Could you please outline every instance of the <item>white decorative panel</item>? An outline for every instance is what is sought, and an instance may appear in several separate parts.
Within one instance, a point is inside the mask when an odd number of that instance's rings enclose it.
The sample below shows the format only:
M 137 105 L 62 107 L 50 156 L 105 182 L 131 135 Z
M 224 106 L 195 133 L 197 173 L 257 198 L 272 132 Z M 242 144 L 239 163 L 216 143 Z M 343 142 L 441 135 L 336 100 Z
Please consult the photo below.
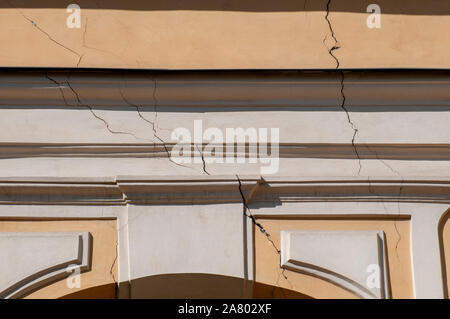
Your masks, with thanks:
M 66 268 L 70 265 L 76 265 L 83 271 L 90 269 L 90 246 L 91 238 L 88 232 L 79 233 L 77 232 L 50 232 L 46 233 L 28 232 L 8 232 L 6 233 L 0 233 L 0 270 L 1 274 L 0 279 L 0 298 L 18 298 L 27 294 L 54 281 L 61 279 L 70 275 Z
M 375 230 L 361 231 L 311 231 L 281 231 L 281 267 L 315 276 L 330 282 L 354 293 L 363 298 L 389 298 L 386 265 L 386 255 L 384 241 L 384 232 Z

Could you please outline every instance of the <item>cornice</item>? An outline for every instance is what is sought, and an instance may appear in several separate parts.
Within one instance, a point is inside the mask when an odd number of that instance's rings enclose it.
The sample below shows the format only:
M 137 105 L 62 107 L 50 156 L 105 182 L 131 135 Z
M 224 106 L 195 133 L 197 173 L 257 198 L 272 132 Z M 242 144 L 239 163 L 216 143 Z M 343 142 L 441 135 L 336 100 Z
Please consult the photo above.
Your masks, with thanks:
M 264 178 L 257 176 L 237 176 L 191 177 L 174 177 L 118 176 L 113 182 L 103 179 L 80 179 L 61 178 L 57 179 L 45 178 L 4 178 L 0 179 L 0 204 L 90 205 L 116 205 L 139 204 L 151 205 L 166 204 L 203 204 L 226 203 L 243 203 L 242 193 L 248 203 L 256 204 L 261 203 L 336 201 L 361 202 L 382 201 L 436 203 L 450 203 L 450 178 L 364 178 L 360 177 L 334 178 L 302 178 L 276 177 Z
M 273 71 L 259 72 L 255 71 L 217 72 L 188 71 L 182 72 L 157 72 L 143 71 L 139 72 L 119 71 L 84 71 L 63 70 L 9 71 L 3 70 L 0 74 L 0 105 L 10 107 L 76 107 L 80 105 L 79 98 L 82 104 L 106 107 L 135 107 L 135 105 L 152 107 L 157 104 L 159 109 L 167 107 L 222 108 L 281 108 L 309 107 L 320 108 L 340 106 L 340 89 L 341 73 L 334 71 Z M 345 92 L 347 99 L 347 106 L 360 107 L 441 107 L 450 105 L 449 93 L 450 89 L 450 71 L 370 71 L 345 70 Z
M 355 145 L 360 159 L 384 159 L 407 160 L 450 160 L 450 144 L 444 144 L 353 144 L 301 143 L 293 144 L 279 143 L 279 158 L 314 158 L 337 159 L 356 159 Z M 155 144 L 92 144 L 21 143 L 0 143 L 0 159 L 17 158 L 49 157 L 60 158 L 153 158 L 168 157 L 168 151 L 171 151 L 175 143 Z M 247 144 L 245 156 L 256 155 L 249 152 Z M 194 153 L 197 149 L 193 143 L 189 146 Z M 215 154 L 225 156 L 219 149 Z M 242 156 L 244 155 L 235 151 L 236 155 Z M 222 150 L 226 150 L 226 146 L 222 145 Z

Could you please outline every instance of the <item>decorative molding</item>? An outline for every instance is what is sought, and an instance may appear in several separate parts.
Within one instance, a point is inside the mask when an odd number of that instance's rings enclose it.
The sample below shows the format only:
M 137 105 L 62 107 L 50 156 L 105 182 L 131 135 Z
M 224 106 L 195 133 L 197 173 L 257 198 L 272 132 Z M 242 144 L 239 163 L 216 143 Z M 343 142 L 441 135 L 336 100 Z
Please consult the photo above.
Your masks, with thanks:
M 256 202 L 294 202 L 337 201 L 352 201 L 369 202 L 376 201 L 397 202 L 450 203 L 450 179 L 445 177 L 433 178 L 426 178 L 422 177 L 418 178 L 411 177 L 405 178 L 397 177 L 387 178 L 373 177 L 335 178 L 309 178 L 305 179 L 277 177 L 267 177 L 261 185 L 259 191 L 252 199 Z
M 352 230 L 344 231 L 319 231 L 281 231 L 281 267 L 297 272 L 308 274 L 330 282 L 347 290 L 362 298 L 372 299 L 377 298 L 389 298 L 389 290 L 386 259 L 385 240 L 383 231 L 356 231 Z
M 118 185 L 125 195 L 129 203 L 138 204 L 193 204 L 200 203 L 204 204 L 213 203 L 242 202 L 242 197 L 239 190 L 239 183 L 236 177 L 214 177 L 206 179 L 202 178 L 192 179 L 193 178 L 181 179 L 148 179 L 136 177 L 120 177 L 118 180 Z M 259 181 L 259 177 L 247 177 L 241 179 L 241 189 L 244 195 L 248 196 L 253 188 Z
M 450 160 L 450 144 L 353 144 L 305 144 L 292 144 L 280 143 L 279 148 L 279 158 L 312 158 L 335 159 L 357 159 L 355 152 L 355 145 L 358 150 L 359 159 L 380 159 L 403 160 Z M 154 144 L 64 144 L 0 143 L 0 159 L 17 158 L 49 157 L 62 158 L 166 158 L 176 143 Z M 249 152 L 249 147 L 247 142 L 245 155 L 235 150 L 234 156 L 247 157 L 254 154 Z M 190 144 L 191 152 L 198 155 L 198 151 L 194 144 Z M 217 151 L 215 156 L 225 156 L 225 152 L 221 153 Z M 223 144 L 223 150 L 227 149 Z M 183 154 L 187 157 L 191 154 Z
M 45 178 L 18 179 L 4 178 L 0 178 L 0 204 L 10 204 L 14 203 L 21 204 L 66 204 L 89 205 L 100 205 L 98 204 L 111 205 L 124 204 L 124 196 L 113 179 L 93 179 L 89 178 L 81 179 L 69 179 L 63 178 L 59 179 Z
M 164 204 L 198 204 L 242 202 L 237 176 L 163 177 L 165 176 L 119 176 L 114 179 L 77 178 L 0 178 L 0 204 L 90 205 Z M 246 198 L 251 198 L 251 205 L 263 205 L 268 202 L 276 205 L 282 202 L 298 202 L 335 201 L 360 202 L 383 201 L 437 203 L 450 203 L 450 179 L 445 177 L 435 178 L 365 178 L 361 177 L 333 178 L 306 178 L 302 179 L 285 177 L 240 176 L 241 190 Z
M 69 276 L 71 272 L 67 271 L 69 266 L 74 265 L 80 268 L 80 272 L 89 270 L 91 266 L 91 235 L 87 232 L 79 233 L 73 232 L 23 233 L 4 233 L 0 232 L 0 259 L 2 262 L 0 266 L 2 275 L 0 278 L 0 298 L 20 298 L 55 281 L 60 280 Z
M 315 111 L 328 107 L 339 107 L 341 98 L 340 91 L 340 71 L 330 70 L 316 71 L 153 71 L 59 70 L 44 71 L 40 70 L 24 71 L 14 70 L 3 70 L 0 74 L 0 105 L 11 107 L 33 106 L 42 108 L 55 107 L 78 107 L 78 102 L 74 90 L 84 104 L 106 107 L 132 107 L 136 105 L 154 107 L 156 98 L 159 111 L 163 111 L 167 107 L 225 108 L 238 107 L 253 108 L 257 107 L 279 109 L 286 107 L 314 107 Z M 450 87 L 450 71 L 409 70 L 395 71 L 371 71 L 345 70 L 347 107 L 356 106 L 389 107 L 411 106 L 424 108 L 450 106 L 448 95 Z

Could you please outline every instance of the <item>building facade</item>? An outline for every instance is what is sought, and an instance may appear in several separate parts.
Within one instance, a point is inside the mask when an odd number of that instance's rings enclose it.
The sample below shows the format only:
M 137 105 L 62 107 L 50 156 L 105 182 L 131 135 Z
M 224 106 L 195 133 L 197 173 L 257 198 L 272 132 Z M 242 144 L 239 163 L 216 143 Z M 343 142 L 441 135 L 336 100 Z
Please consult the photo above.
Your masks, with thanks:
M 1 1 L 0 12 L 0 163 L 0 297 L 11 298 L 448 298 L 450 263 L 450 90 L 449 25 L 450 5 L 445 1 L 378 1 L 375 7 L 369 1 L 189 1 L 127 1 L 126 5 L 118 1 L 12 1 Z

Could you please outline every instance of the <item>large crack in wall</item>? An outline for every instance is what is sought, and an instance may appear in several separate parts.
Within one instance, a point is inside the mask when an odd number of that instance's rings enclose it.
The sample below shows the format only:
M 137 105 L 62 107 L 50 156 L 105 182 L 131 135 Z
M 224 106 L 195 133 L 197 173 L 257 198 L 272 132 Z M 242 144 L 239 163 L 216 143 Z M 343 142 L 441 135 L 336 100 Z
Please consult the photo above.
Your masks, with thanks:
M 328 25 L 334 43 L 332 47 L 328 49 L 328 53 L 335 61 L 336 65 L 335 69 L 339 71 L 340 75 L 340 88 L 341 102 L 340 106 L 346 114 L 347 120 L 353 132 L 351 143 L 358 161 L 358 166 L 359 166 L 357 174 L 359 176 L 362 169 L 362 164 L 357 145 L 356 146 L 355 140 L 358 133 L 358 128 L 352 119 L 351 119 L 349 111 L 346 105 L 347 99 L 345 92 L 345 72 L 340 69 L 340 61 L 333 52 L 341 48 L 334 31 L 330 18 L 330 7 L 332 0 L 328 0 L 326 6 L 326 12 L 325 19 Z M 378 153 L 374 151 L 365 143 L 366 148 L 374 152 L 377 159 L 392 172 L 400 177 L 402 182 L 399 191 L 399 198 L 402 194 L 403 186 L 403 178 L 401 174 L 380 158 Z M 398 259 L 398 246 L 401 240 L 401 235 L 398 229 L 397 220 L 401 215 L 400 205 L 400 201 L 397 202 L 398 208 L 397 216 L 394 220 L 394 226 L 398 237 L 395 248 Z M 370 178 L 368 179 L 369 185 L 369 192 L 371 188 Z M 324 45 L 328 35 L 328 33 L 323 40 Z
M 362 167 L 361 160 L 355 141 L 358 131 L 358 129 L 355 124 L 351 118 L 348 110 L 346 106 L 346 98 L 344 90 L 345 90 L 345 74 L 343 70 L 340 70 L 340 61 L 333 52 L 340 49 L 340 45 L 336 37 L 331 21 L 329 17 L 330 11 L 331 0 L 328 0 L 326 7 L 326 11 L 325 20 L 326 20 L 334 43 L 332 47 L 328 49 L 329 55 L 335 60 L 336 64 L 335 69 L 339 71 L 341 76 L 340 83 L 341 104 L 340 105 L 341 109 L 345 112 L 348 122 L 353 130 L 353 134 L 351 142 L 353 149 L 354 147 L 355 154 L 358 160 L 358 166 L 359 164 L 358 172 L 358 176 L 360 175 Z M 328 34 L 324 37 L 323 43 L 325 44 Z
M 265 237 L 272 246 L 279 257 L 279 261 L 281 272 L 281 274 L 288 283 L 293 287 L 288 278 L 285 272 L 287 270 L 281 266 L 281 250 L 277 248 L 276 244 L 275 244 L 270 235 L 267 231 L 256 219 L 251 212 L 248 206 L 248 201 L 243 192 L 242 187 L 242 183 L 239 175 L 236 175 L 238 186 L 239 192 L 242 200 L 243 210 L 243 215 L 251 220 L 252 224 L 258 228 L 259 230 Z M 279 281 L 279 277 L 275 285 L 278 286 Z M 280 291 L 284 294 L 283 290 Z

